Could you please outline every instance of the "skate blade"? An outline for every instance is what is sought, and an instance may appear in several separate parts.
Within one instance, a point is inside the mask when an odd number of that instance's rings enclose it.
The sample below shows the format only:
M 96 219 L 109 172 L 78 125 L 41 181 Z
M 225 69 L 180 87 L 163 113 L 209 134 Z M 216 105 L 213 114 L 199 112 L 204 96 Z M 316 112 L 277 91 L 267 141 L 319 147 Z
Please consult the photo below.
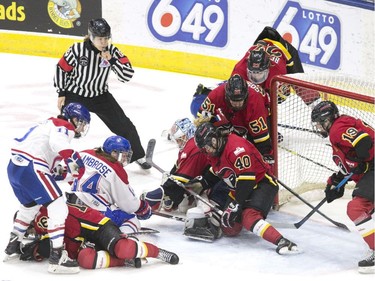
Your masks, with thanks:
M 15 253 L 10 255 L 5 255 L 3 261 L 3 262 L 7 262 L 12 261 L 18 259 L 19 259 L 20 255 L 20 254 Z

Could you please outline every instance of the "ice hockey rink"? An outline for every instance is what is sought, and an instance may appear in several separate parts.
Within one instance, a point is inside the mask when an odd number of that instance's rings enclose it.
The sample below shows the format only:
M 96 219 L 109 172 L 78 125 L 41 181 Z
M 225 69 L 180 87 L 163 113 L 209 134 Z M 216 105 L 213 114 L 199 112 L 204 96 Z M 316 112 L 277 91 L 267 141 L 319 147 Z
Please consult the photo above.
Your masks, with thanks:
M 357 263 L 366 253 L 366 247 L 351 221 L 346 217 L 346 204 L 351 195 L 348 191 L 344 197 L 329 204 L 324 204 L 320 210 L 332 219 L 347 225 L 351 231 L 347 232 L 335 226 L 318 214 L 313 215 L 300 229 L 277 228 L 283 235 L 298 244 L 302 254 L 291 256 L 280 256 L 275 251 L 275 246 L 244 230 L 235 238 L 224 237 L 212 243 L 191 240 L 182 235 L 184 224 L 178 221 L 155 216 L 142 222 L 143 226 L 157 229 L 161 233 L 139 236 L 142 240 L 152 242 L 160 247 L 174 252 L 179 255 L 180 261 L 179 265 L 170 265 L 155 259 L 149 259 L 140 269 L 123 267 L 95 270 L 82 270 L 78 275 L 52 275 L 47 272 L 48 262 L 24 262 L 20 261 L 0 262 L 0 280 L 87 280 L 91 278 L 113 280 L 284 280 L 337 280 L 344 277 L 348 280 L 373 280 L 374 275 L 362 275 L 357 272 Z M 0 233 L 0 247 L 2 254 L 8 242 L 13 216 L 19 204 L 9 184 L 6 172 L 13 138 L 18 137 L 30 126 L 45 119 L 58 114 L 57 103 L 57 95 L 53 86 L 54 67 L 59 59 L 7 54 L 0 54 L 0 94 L 0 127 L 1 131 L 0 166 L 2 189 L 0 209 L 3 223 Z M 190 117 L 190 102 L 197 85 L 201 83 L 208 86 L 216 85 L 216 79 L 145 69 L 134 67 L 135 74 L 132 80 L 126 84 L 119 83 L 112 74 L 109 84 L 110 90 L 137 128 L 145 149 L 150 138 L 157 139 L 153 161 L 165 170 L 170 170 L 175 162 L 178 151 L 174 144 L 161 135 L 163 130 L 169 129 L 177 118 Z M 163 176 L 155 169 L 144 171 L 136 164 L 131 164 L 126 167 L 131 185 L 138 195 L 145 190 L 156 188 L 160 183 Z M 100 146 L 108 136 L 113 135 L 96 116 L 92 114 L 92 120 L 89 133 L 83 140 L 73 140 L 73 146 L 78 150 Z M 295 223 L 301 220 L 311 209 L 298 200 L 294 200 L 277 211 L 271 211 L 268 220 Z M 311 202 L 315 207 L 323 197 Z M 62 184 L 63 189 L 68 187 Z

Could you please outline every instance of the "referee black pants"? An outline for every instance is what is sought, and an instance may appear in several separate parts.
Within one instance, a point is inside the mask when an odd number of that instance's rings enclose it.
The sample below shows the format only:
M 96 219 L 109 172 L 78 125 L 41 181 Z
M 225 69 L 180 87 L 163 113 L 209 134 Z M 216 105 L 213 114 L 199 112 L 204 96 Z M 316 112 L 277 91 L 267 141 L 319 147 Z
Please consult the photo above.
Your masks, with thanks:
M 129 118 L 125 114 L 123 110 L 117 102 L 113 96 L 113 95 L 108 92 L 103 95 L 91 98 L 83 97 L 73 93 L 66 93 L 65 101 L 65 105 L 70 103 L 75 102 L 79 103 L 85 106 L 90 112 L 94 113 L 103 121 L 110 131 L 117 135 L 121 136 L 125 138 L 130 142 L 133 153 L 131 161 L 132 162 L 141 158 L 145 156 L 145 152 L 143 148 L 136 128 Z

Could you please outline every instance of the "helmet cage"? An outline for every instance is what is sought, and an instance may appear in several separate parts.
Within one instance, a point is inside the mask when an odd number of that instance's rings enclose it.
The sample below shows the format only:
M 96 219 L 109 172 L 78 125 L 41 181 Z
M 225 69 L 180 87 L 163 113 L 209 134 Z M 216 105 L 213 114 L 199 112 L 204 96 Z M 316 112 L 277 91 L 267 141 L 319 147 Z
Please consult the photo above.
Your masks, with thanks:
M 171 128 L 170 132 L 170 136 L 171 140 L 175 142 L 178 146 L 180 150 L 183 149 L 189 139 L 193 137 L 196 129 L 191 120 L 187 118 L 182 118 L 184 119 L 179 119 L 175 121 Z
M 269 55 L 267 53 L 264 49 L 260 49 L 258 50 L 254 50 L 250 51 L 250 52 L 247 64 L 247 73 L 248 79 L 252 82 L 256 84 L 260 84 L 264 82 L 267 78 L 269 73 L 270 61 Z

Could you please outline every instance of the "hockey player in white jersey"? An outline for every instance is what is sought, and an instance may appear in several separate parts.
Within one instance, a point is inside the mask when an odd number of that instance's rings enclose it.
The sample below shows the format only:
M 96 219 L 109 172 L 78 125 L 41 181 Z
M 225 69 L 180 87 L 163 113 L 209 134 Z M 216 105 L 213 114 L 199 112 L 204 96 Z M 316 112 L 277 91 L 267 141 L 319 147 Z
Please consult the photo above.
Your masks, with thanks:
M 132 155 L 132 150 L 129 141 L 123 137 L 119 136 L 112 136 L 107 138 L 101 147 L 85 150 L 81 152 L 82 160 L 86 167 L 84 175 L 79 179 L 75 179 L 72 186 L 72 193 L 67 195 L 69 202 L 77 204 L 83 204 L 100 211 L 106 216 L 110 218 L 115 224 L 119 226 L 122 232 L 128 234 L 138 232 L 141 227 L 139 220 L 143 220 L 148 219 L 151 215 L 151 209 L 147 201 L 141 200 L 135 196 L 135 193 L 129 182 L 127 173 L 123 167 L 130 163 Z
M 72 103 L 63 108 L 62 113 L 57 118 L 52 117 L 29 129 L 23 137 L 16 138 L 11 150 L 12 155 L 8 165 L 7 171 L 10 184 L 21 205 L 14 219 L 14 223 L 9 242 L 5 250 L 6 256 L 4 261 L 20 256 L 21 252 L 20 247 L 27 229 L 42 205 L 47 208 L 48 216 L 48 231 L 51 242 L 48 271 L 52 273 L 78 273 L 79 269 L 77 262 L 69 258 L 63 246 L 63 241 L 65 229 L 65 221 L 69 212 L 61 190 L 55 180 L 54 171 L 58 163 L 64 160 L 68 171 L 73 177 L 79 179 L 83 174 L 85 168 L 79 153 L 75 151 L 70 144 L 72 139 L 81 137 L 87 133 L 90 121 L 90 113 L 85 107 L 77 103 Z

